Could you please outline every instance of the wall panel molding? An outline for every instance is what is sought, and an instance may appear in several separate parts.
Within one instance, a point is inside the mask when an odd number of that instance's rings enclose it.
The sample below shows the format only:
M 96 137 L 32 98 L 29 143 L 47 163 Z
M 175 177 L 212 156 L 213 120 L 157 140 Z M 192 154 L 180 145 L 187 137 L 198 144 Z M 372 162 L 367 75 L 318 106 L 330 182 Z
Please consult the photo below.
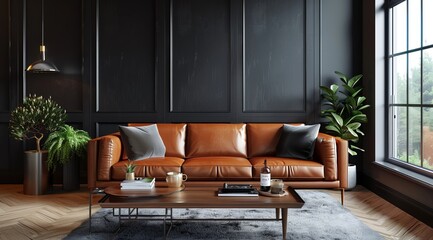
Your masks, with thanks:
M 206 113 L 227 113 L 231 112 L 230 106 L 231 100 L 231 82 L 236 80 L 231 78 L 231 44 L 230 1 L 226 0 L 212 0 L 208 1 L 192 0 L 171 0 L 170 5 L 170 98 L 170 112 L 197 113 L 195 112 Z
M 153 113 L 157 111 L 157 96 L 158 80 L 155 72 L 156 64 L 156 58 L 155 54 L 157 46 L 156 37 L 156 5 L 155 0 L 130 0 L 126 1 L 116 0 L 98 0 L 96 8 L 97 27 L 96 46 L 97 55 L 96 58 L 97 63 L 96 76 L 96 112 L 140 112 Z
M 248 113 L 305 113 L 307 100 L 306 58 L 306 4 L 304 0 L 288 1 L 265 1 L 255 0 L 253 1 L 244 1 L 244 35 L 243 98 L 243 112 Z

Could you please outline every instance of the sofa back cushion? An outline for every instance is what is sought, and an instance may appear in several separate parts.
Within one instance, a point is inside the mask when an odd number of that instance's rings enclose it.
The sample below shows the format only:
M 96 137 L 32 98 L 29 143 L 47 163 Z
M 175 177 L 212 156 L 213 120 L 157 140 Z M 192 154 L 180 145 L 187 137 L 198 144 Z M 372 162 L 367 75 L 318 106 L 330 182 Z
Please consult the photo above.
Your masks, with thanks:
M 283 123 L 248 123 L 247 126 L 248 151 L 248 158 L 260 156 L 275 156 L 276 150 L 277 145 L 282 131 Z M 305 124 L 299 123 L 294 123 L 289 125 L 299 126 Z
M 187 158 L 210 156 L 222 156 L 245 157 L 247 156 L 246 136 L 246 124 L 216 124 L 212 123 L 208 124 L 188 124 L 187 129 Z
M 281 132 L 283 124 L 277 123 L 248 123 L 247 126 L 248 150 L 248 157 L 250 158 L 258 156 L 274 156 L 275 154 L 276 148 Z
M 186 128 L 186 124 L 182 123 L 158 123 L 157 126 L 159 133 L 166 148 L 166 152 L 165 156 L 170 157 L 174 157 L 185 158 L 185 150 Z M 129 123 L 128 126 L 145 126 L 150 125 L 153 123 Z

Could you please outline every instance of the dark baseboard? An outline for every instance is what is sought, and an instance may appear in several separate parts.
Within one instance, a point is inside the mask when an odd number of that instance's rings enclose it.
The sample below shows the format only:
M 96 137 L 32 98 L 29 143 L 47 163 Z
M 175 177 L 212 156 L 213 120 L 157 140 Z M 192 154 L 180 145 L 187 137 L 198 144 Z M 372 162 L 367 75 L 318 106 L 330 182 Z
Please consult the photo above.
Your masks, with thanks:
M 424 204 L 420 203 L 405 195 L 365 175 L 362 175 L 362 185 L 371 191 L 388 201 L 402 210 L 416 218 L 424 223 L 429 226 L 433 228 L 433 209 L 429 207 Z

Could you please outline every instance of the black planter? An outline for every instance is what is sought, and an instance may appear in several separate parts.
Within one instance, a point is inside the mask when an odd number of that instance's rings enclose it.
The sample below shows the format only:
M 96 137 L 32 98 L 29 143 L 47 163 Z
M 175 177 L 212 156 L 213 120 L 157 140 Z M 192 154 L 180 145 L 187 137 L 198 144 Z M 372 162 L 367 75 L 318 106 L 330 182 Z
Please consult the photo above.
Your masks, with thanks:
M 80 165 L 79 158 L 75 157 L 72 157 L 69 162 L 63 165 L 63 190 L 68 191 L 80 190 L 80 181 L 79 177 L 80 171 Z
M 39 152 L 35 151 L 24 151 L 24 173 L 23 190 L 24 194 L 29 195 L 39 195 L 47 193 L 48 179 L 47 156 L 47 151 L 43 151 Z

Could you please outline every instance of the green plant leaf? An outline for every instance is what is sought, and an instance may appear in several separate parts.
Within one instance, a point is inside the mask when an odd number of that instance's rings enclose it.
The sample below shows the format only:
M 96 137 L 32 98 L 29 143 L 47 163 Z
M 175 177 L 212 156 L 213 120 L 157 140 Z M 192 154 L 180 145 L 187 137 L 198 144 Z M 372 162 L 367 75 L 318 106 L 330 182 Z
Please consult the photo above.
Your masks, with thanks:
M 66 163 L 75 156 L 83 157 L 86 150 L 87 144 L 90 138 L 87 132 L 82 130 L 75 130 L 72 126 L 66 125 L 62 125 L 58 130 L 51 133 L 48 137 L 44 144 L 44 148 L 48 150 L 48 159 L 47 161 L 49 169 L 55 169 L 57 165 L 62 165 Z
M 340 127 L 343 126 L 344 122 L 340 115 L 339 115 L 335 113 L 331 113 L 332 116 L 335 121 Z
M 340 131 L 337 127 L 332 125 L 329 125 L 324 128 L 330 131 L 337 132 L 335 133 L 340 133 Z
M 357 83 L 363 76 L 364 75 L 360 74 L 358 75 L 357 75 L 348 80 L 347 85 L 351 87 L 354 87 Z
M 365 152 L 365 150 L 356 146 L 357 145 L 351 145 L 350 147 L 353 149 L 359 150 L 360 151 Z
M 333 94 L 336 94 L 339 88 L 340 87 L 336 84 L 332 84 L 330 87 L 330 89 L 331 89 Z
M 353 130 L 357 130 L 361 125 L 362 124 L 358 122 L 355 122 L 347 124 L 347 127 Z
M 357 152 L 352 150 L 353 149 L 348 148 L 348 153 L 352 156 L 356 156 L 357 154 Z
M 360 129 L 356 129 L 355 131 L 363 136 L 365 135 Z
M 369 105 L 365 105 L 363 106 L 358 108 L 359 111 L 363 110 L 371 106 Z
M 347 79 L 346 75 L 338 71 L 335 71 L 334 73 L 339 76 L 340 79 L 345 83 L 347 83 Z

